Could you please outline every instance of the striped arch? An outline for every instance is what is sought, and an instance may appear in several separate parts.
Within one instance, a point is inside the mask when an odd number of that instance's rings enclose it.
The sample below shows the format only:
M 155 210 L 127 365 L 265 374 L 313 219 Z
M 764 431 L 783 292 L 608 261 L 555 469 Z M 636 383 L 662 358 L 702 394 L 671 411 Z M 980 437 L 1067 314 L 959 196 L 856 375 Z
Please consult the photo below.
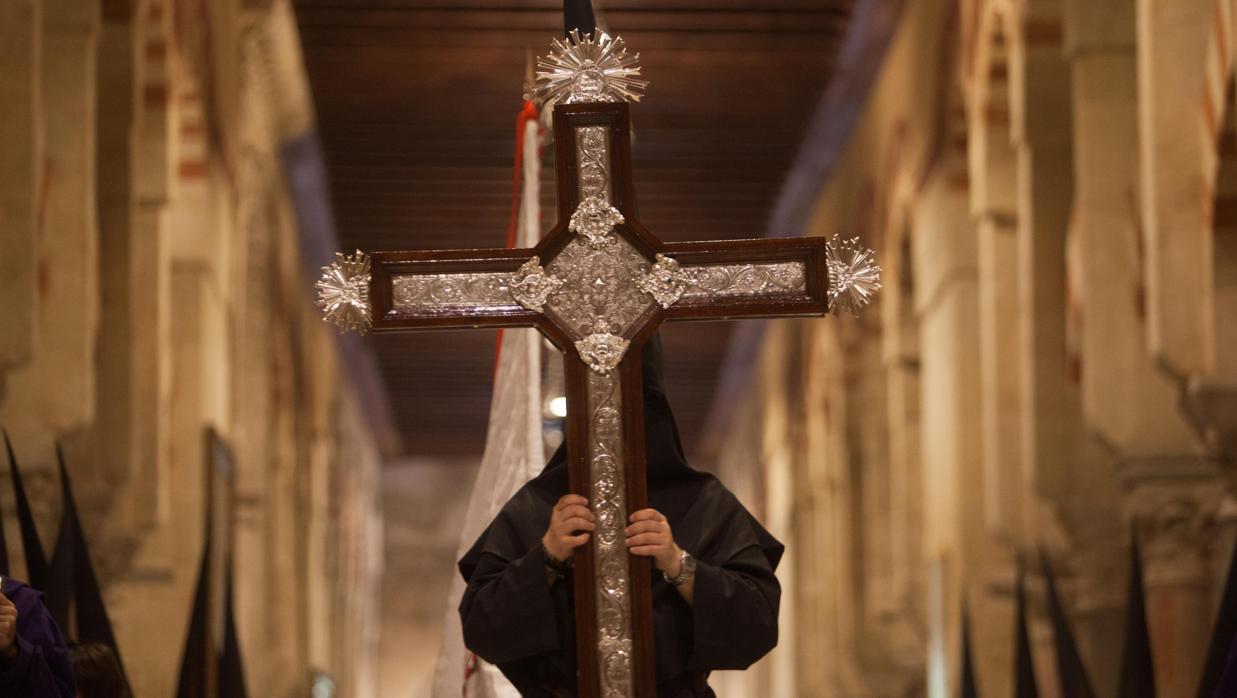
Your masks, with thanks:
M 963 86 L 966 102 L 969 146 L 968 153 L 973 213 L 981 216 L 992 215 L 1012 224 L 1016 216 L 1016 154 L 1014 148 L 1016 135 L 1022 127 L 1021 82 L 1023 71 L 1021 39 L 1017 14 L 1010 3 L 993 0 L 983 4 L 974 29 L 974 41 L 967 40 L 969 58 L 963 64 Z
M 1229 320 L 1237 310 L 1237 104 L 1234 99 L 1237 92 L 1237 54 L 1232 43 L 1237 35 L 1237 0 L 1214 0 L 1208 41 L 1200 116 L 1202 145 L 1205 222 L 1211 243 L 1208 258 L 1203 262 L 1211 267 L 1211 317 L 1203 319 L 1211 324 L 1211 364 L 1207 373 L 1223 382 L 1237 380 L 1237 358 L 1232 357 L 1231 347 L 1237 340 L 1237 331 Z M 1210 443 L 1213 448 L 1221 449 L 1218 443 Z
M 1204 152 L 1207 158 L 1207 172 L 1214 174 L 1219 161 L 1220 136 L 1225 114 L 1231 107 L 1230 101 L 1234 69 L 1234 23 L 1237 19 L 1237 0 L 1213 0 L 1213 9 L 1208 41 L 1200 115 L 1201 136 L 1204 140 Z

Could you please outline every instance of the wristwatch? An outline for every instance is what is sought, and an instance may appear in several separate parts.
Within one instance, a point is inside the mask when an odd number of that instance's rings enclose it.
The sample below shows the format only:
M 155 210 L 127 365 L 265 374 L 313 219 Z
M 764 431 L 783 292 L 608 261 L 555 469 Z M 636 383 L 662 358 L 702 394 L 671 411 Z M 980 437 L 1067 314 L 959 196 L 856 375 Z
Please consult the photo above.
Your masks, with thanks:
M 677 588 L 690 581 L 694 578 L 696 567 L 696 560 L 690 554 L 683 550 L 680 555 L 679 559 L 680 563 L 680 571 L 678 575 L 674 577 L 670 577 L 663 571 L 663 577 L 668 583 Z
M 549 568 L 561 573 L 565 571 L 570 563 L 571 557 L 561 560 L 556 558 L 548 549 L 542 540 L 541 547 L 545 564 Z

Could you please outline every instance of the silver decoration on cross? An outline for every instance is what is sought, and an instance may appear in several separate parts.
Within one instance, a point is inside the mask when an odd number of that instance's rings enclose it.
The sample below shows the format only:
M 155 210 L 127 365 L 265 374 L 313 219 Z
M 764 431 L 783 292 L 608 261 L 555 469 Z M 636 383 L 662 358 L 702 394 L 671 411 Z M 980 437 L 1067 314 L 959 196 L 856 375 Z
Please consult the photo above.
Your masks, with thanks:
M 336 253 L 334 261 L 329 265 L 322 267 L 322 276 L 315 284 L 318 294 L 317 306 L 324 312 L 324 321 L 330 321 L 337 325 L 341 332 L 355 330 L 364 335 L 372 325 L 372 313 L 369 296 L 370 272 L 370 258 L 358 249 L 354 255 Z
M 622 408 L 620 382 L 613 373 L 590 373 L 588 384 L 590 488 L 592 506 L 597 519 L 593 561 L 596 581 L 594 594 L 597 616 L 599 669 L 602 697 L 607 698 L 626 698 L 633 695 L 628 558 L 623 536 L 627 513 L 624 456 L 622 445 Z
M 829 280 L 829 312 L 837 316 L 844 312 L 856 317 L 860 310 L 870 302 L 872 297 L 881 287 L 880 276 L 882 269 L 876 265 L 874 251 L 861 245 L 858 238 L 843 239 L 837 234 L 827 243 L 827 260 Z
M 607 129 L 602 126 L 585 126 L 576 128 L 576 154 L 578 175 L 577 182 L 579 191 L 578 195 L 581 201 L 595 197 L 599 198 L 606 202 L 610 202 L 609 151 L 609 138 Z
M 590 196 L 582 200 L 570 219 L 569 230 L 584 237 L 591 246 L 598 247 L 608 244 L 612 241 L 614 226 L 624 222 L 622 214 L 605 199 L 599 196 Z
M 547 273 L 541 265 L 538 257 L 534 256 L 522 265 L 512 277 L 510 284 L 510 295 L 526 309 L 539 311 L 544 306 L 549 296 L 563 286 L 565 281 Z
M 544 310 L 577 339 L 575 346 L 588 368 L 590 491 L 598 518 L 593 540 L 597 639 L 596 655 L 603 698 L 634 698 L 630 585 L 627 552 L 622 542 L 626 511 L 620 382 L 614 370 L 627 351 L 631 343 L 621 336 L 655 306 L 653 299 L 635 284 L 650 262 L 622 235 L 614 234 L 613 227 L 623 220 L 612 204 L 609 131 L 603 126 L 583 126 L 575 128 L 578 200 L 596 207 L 608 220 L 594 228 L 589 211 L 581 215 L 579 207 L 571 223 L 577 235 L 547 264 L 547 273 L 564 281 L 563 287 L 548 297 Z M 578 234 L 588 226 L 595 235 Z
M 649 294 L 664 308 L 668 308 L 672 305 L 684 294 L 690 282 L 690 277 L 676 260 L 658 253 L 653 264 L 648 271 L 636 280 L 637 287 Z
M 595 244 L 583 235 L 574 238 L 547 265 L 548 273 L 564 281 L 563 288 L 549 296 L 545 309 L 578 340 L 593 334 L 625 334 L 653 304 L 653 300 L 636 286 L 636 281 L 648 265 L 648 260 L 622 236 L 615 234 L 607 226 L 603 244 Z M 577 184 L 583 201 L 595 201 L 599 210 L 613 210 L 610 205 L 609 141 L 604 127 L 586 126 L 576 128 Z M 584 226 L 587 216 L 573 217 L 573 222 Z
M 535 92 L 544 113 L 552 113 L 555 105 L 559 103 L 606 102 L 638 102 L 648 82 L 637 78 L 640 74 L 639 54 L 629 55 L 621 38 L 610 36 L 596 28 L 591 34 L 582 34 L 574 28 L 567 38 L 553 40 L 549 55 L 538 59 Z
M 688 271 L 689 284 L 682 298 L 695 299 L 744 296 L 758 297 L 800 295 L 806 292 L 806 274 L 803 262 L 748 263 L 721 265 L 703 265 L 690 267 Z
M 601 374 L 607 374 L 615 368 L 622 360 L 630 344 L 629 340 L 607 332 L 597 332 L 575 342 L 575 346 L 582 360 L 595 372 Z
M 401 311 L 410 311 L 427 314 L 449 312 L 494 310 L 505 307 L 516 307 L 508 288 L 510 274 L 499 272 L 466 272 L 443 274 L 398 274 L 392 276 L 392 308 Z
M 638 288 L 635 281 L 649 262 L 626 239 L 616 236 L 612 244 L 603 249 L 595 248 L 578 239 L 571 241 L 548 265 L 548 272 L 566 283 L 560 290 L 550 296 L 544 308 L 577 339 L 599 331 L 624 335 L 655 302 Z M 596 329 L 599 319 L 603 324 L 603 330 Z

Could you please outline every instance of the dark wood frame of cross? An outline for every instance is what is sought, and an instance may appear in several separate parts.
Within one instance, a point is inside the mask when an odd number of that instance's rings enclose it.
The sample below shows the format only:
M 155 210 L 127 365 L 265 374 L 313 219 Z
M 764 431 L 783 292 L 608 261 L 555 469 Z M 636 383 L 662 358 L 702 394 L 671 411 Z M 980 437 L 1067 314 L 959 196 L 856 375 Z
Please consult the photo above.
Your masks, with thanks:
M 808 238 L 662 243 L 637 221 L 632 178 L 628 103 L 558 104 L 553 113 L 557 168 L 558 222 L 535 248 L 374 253 L 368 287 L 373 332 L 466 328 L 537 327 L 564 355 L 568 412 L 566 427 L 571 492 L 585 495 L 599 517 L 599 531 L 573 555 L 578 696 L 656 695 L 651 618 L 651 560 L 627 554 L 621 535 L 629 514 L 646 506 L 641 347 L 662 322 L 673 320 L 714 320 L 756 317 L 821 316 L 829 310 L 827 240 Z M 619 240 L 603 241 L 602 249 L 628 250 L 628 260 L 638 259 L 644 274 L 668 264 L 661 278 L 669 298 L 640 289 L 645 304 L 607 332 L 628 341 L 617 367 L 618 378 L 579 344 L 592 331 L 567 318 L 568 310 L 554 305 L 555 296 L 590 290 L 543 286 L 540 300 L 515 302 L 512 291 L 521 278 L 531 278 L 533 291 L 556 272 L 555 261 L 565 250 L 585 256 L 596 253 L 573 220 L 584 199 L 588 164 L 582 148 L 586 128 L 594 138 L 604 134 L 604 164 L 609 181 L 601 188 L 618 214 L 607 229 Z M 550 273 L 538 265 L 545 259 Z

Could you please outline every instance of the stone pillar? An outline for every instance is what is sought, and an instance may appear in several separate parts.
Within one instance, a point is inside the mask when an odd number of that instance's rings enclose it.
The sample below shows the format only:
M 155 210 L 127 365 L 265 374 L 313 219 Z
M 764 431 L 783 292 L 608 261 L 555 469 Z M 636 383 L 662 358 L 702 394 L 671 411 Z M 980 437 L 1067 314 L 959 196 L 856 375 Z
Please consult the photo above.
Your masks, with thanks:
M 889 575 L 891 654 L 904 662 L 915 677 L 922 681 L 924 652 L 921 629 L 926 620 L 927 589 L 925 582 L 923 484 L 921 473 L 920 338 L 915 303 L 917 274 L 912 247 L 912 210 L 903 210 L 895 220 L 884 268 L 884 289 L 880 300 L 883 313 L 882 357 L 887 397 L 890 527 L 890 568 Z
M 0 75 L 5 76 L 0 82 L 0 221 L 4 221 L 4 234 L 0 236 L 0 317 L 4 318 L 5 331 L 0 334 L 0 401 L 5 395 L 3 372 L 28 360 L 32 354 L 38 305 L 36 290 L 38 215 L 43 170 L 41 84 L 42 31 L 41 0 L 10 0 L 0 5 Z
M 1191 435 L 1175 410 L 1176 394 L 1173 386 L 1156 373 L 1146 351 L 1148 317 L 1144 268 L 1139 258 L 1138 213 L 1139 130 L 1134 115 L 1138 113 L 1138 91 L 1133 8 L 1128 2 L 1117 5 L 1125 11 L 1114 14 L 1083 0 L 1076 0 L 1070 4 L 1069 48 L 1073 66 L 1076 182 L 1074 219 L 1077 243 L 1074 247 L 1072 282 L 1078 313 L 1080 355 L 1077 368 L 1081 376 L 1084 416 L 1091 431 L 1111 449 L 1123 453 L 1174 453 L 1191 445 Z
M 970 156 L 971 207 L 977 238 L 979 317 L 981 351 L 978 363 L 982 394 L 984 494 L 987 524 L 996 535 L 1011 541 L 1019 538 L 1022 526 L 1023 480 L 1019 465 L 1022 457 L 1022 372 L 1024 347 L 1019 299 L 1022 269 L 1019 262 L 1018 179 L 1018 159 L 1013 144 L 1007 47 L 1000 30 L 990 26 L 981 41 L 968 116 Z M 1000 24 L 995 10 L 988 22 Z
M 1129 496 L 1129 509 L 1142 543 L 1146 602 L 1158 696 L 1165 698 L 1189 698 L 1195 695 L 1214 620 L 1213 545 L 1217 538 L 1216 518 L 1223 492 L 1215 465 L 1198 459 L 1147 458 L 1124 460 L 1120 465 Z
M 1118 484 L 1108 460 L 1084 428 L 1080 376 L 1072 369 L 1066 328 L 1069 308 L 1067 273 L 1067 241 L 1075 190 L 1072 80 L 1069 60 L 1063 45 L 1063 9 L 1060 2 L 1033 3 L 1022 27 L 1021 69 L 1015 72 L 1014 82 L 1023 111 L 1014 121 L 1019 163 L 1019 243 L 1021 324 L 1024 361 L 1022 379 L 1022 473 L 1026 497 L 1022 514 L 1022 548 L 1053 542 L 1053 529 L 1061 531 L 1068 542 L 1062 556 L 1071 562 L 1073 593 L 1065 597 L 1082 653 L 1099 694 L 1116 692 L 1120 658 L 1120 624 L 1123 617 L 1124 535 Z
M 918 276 L 915 292 L 915 307 L 920 329 L 920 410 L 925 558 L 936 568 L 933 612 L 929 675 L 934 689 L 957 694 L 960 600 L 966 595 L 974 618 L 982 618 L 995 611 L 988 591 L 987 562 L 994 557 L 982 498 L 972 495 L 985 485 L 981 415 L 983 411 L 981 385 L 975 370 L 981 361 L 980 280 L 977 239 L 969 218 L 966 170 L 951 158 L 929 179 L 919 196 L 913 252 Z M 979 675 L 981 693 L 996 695 L 1007 682 L 1009 645 L 1002 638 L 997 625 L 974 623 L 974 657 L 979 666 L 990 667 Z
M 44 142 L 37 248 L 38 292 L 34 360 L 9 376 L 0 417 L 28 446 L 50 455 L 53 439 L 88 425 L 94 414 L 95 375 L 94 354 L 98 318 L 97 241 L 95 199 L 95 170 L 96 54 L 99 18 L 96 4 L 59 0 L 43 4 L 40 73 Z M 18 238 L 22 238 L 22 217 L 18 211 Z
M 171 100 L 172 80 L 170 65 L 170 13 L 164 0 L 144 0 L 136 10 L 139 58 L 136 85 L 138 100 L 135 116 L 133 170 L 134 209 L 128 250 L 129 320 L 132 328 L 128 361 L 131 370 L 130 407 L 133 414 L 129 471 L 131 506 L 134 526 L 150 527 L 159 521 L 160 462 L 166 457 L 168 447 L 170 390 L 171 258 L 166 228 L 167 208 L 172 186 L 171 163 L 175 135 L 171 127 L 173 111 Z
M 109 494 L 114 494 L 114 487 L 127 481 L 133 456 L 134 415 L 131 394 L 136 367 L 131 363 L 130 344 L 133 330 L 131 312 L 131 271 L 130 246 L 134 219 L 132 163 L 136 91 L 135 81 L 137 38 L 132 5 L 128 2 L 105 2 L 100 34 L 97 71 L 99 84 L 97 136 L 98 140 L 97 186 L 98 194 L 100 315 L 97 356 L 96 420 L 90 431 L 76 445 L 87 459 L 95 463 L 94 481 L 110 485 Z M 123 515 L 114 519 L 117 524 L 131 524 Z
M 1207 48 L 1216 7 L 1213 0 L 1137 0 L 1138 110 L 1141 220 L 1145 251 L 1147 333 L 1148 347 L 1160 368 L 1179 378 L 1205 372 L 1214 362 L 1210 320 L 1212 316 L 1212 238 L 1207 233 L 1206 212 L 1210 204 L 1206 183 L 1202 108 Z
M 793 454 L 787 438 L 789 414 L 784 392 L 786 367 L 784 362 L 790 333 L 787 325 L 783 324 L 771 328 L 762 351 L 759 382 L 760 400 L 766 409 L 761 440 L 763 446 L 762 461 L 765 466 L 766 517 L 764 522 L 770 532 L 787 545 L 787 554 L 776 572 L 783 588 L 780 616 L 783 622 L 780 628 L 779 645 L 767 658 L 771 666 L 769 695 L 774 698 L 788 698 L 798 695 L 796 664 L 797 654 L 797 615 L 795 606 L 800 552 L 793 549 L 795 495 L 792 462 Z
M 1066 317 L 1066 241 L 1073 190 L 1072 127 L 1069 67 L 1062 49 L 1060 10 L 1027 18 L 1023 28 L 1022 68 L 1014 79 L 1024 110 L 1014 122 L 1018 165 L 1018 239 L 1020 330 L 1022 341 L 1022 468 L 1026 492 L 1050 497 L 1068 490 L 1073 471 L 1079 464 L 1078 446 L 1083 434 L 1077 377 L 1071 376 L 1067 366 Z M 1025 507 L 1023 523 L 1027 531 L 1035 531 L 1034 507 Z

